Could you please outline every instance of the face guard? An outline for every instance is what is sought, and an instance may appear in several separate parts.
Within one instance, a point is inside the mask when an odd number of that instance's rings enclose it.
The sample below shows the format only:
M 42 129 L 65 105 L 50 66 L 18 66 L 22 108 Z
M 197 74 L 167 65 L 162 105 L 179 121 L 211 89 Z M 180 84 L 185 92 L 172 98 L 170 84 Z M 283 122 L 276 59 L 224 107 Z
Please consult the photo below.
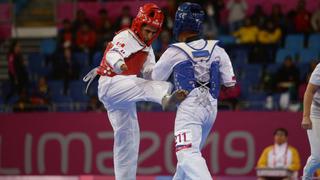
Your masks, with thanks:
M 137 34 L 141 41 L 145 42 L 144 38 L 141 32 L 141 29 L 143 25 L 148 25 L 156 28 L 158 30 L 157 31 L 153 38 L 146 42 L 147 46 L 150 46 L 155 39 L 157 38 L 161 31 L 162 24 L 163 22 L 164 16 L 160 8 L 156 5 L 152 3 L 148 3 L 141 7 L 140 8 L 138 14 L 134 19 L 132 23 L 131 30 L 136 34 Z

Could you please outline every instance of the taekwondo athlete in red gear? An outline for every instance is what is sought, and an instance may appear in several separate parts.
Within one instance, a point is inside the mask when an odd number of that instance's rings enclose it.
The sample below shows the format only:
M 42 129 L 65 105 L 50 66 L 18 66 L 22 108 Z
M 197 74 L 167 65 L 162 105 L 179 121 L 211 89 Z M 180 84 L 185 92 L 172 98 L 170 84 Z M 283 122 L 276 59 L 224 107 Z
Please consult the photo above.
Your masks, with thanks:
M 160 33 L 164 17 L 159 7 L 152 3 L 147 3 L 139 9 L 138 14 L 134 20 L 130 29 L 125 29 L 116 34 L 112 41 L 108 43 L 103 58 L 99 67 L 94 69 L 84 77 L 84 81 L 89 82 L 87 88 L 93 80 L 96 75 L 100 75 L 98 87 L 98 95 L 99 99 L 104 105 L 107 111 L 109 120 L 114 130 L 114 147 L 113 152 L 115 176 L 117 180 L 136 180 L 136 175 L 140 135 L 136 109 L 136 102 L 141 101 L 150 101 L 162 104 L 164 108 L 169 104 L 178 99 L 180 94 L 177 90 L 172 96 L 168 95 L 172 89 L 172 84 L 164 81 L 152 81 L 137 77 L 141 73 L 146 78 L 150 78 L 153 67 L 155 64 L 155 57 L 151 44 L 157 37 Z

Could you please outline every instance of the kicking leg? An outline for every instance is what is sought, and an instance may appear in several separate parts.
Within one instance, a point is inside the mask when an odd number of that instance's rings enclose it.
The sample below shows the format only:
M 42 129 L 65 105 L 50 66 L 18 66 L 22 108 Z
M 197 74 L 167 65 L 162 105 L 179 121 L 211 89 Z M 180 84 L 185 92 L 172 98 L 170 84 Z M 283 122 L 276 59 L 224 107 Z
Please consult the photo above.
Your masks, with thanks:
M 110 106 L 114 107 L 117 106 L 124 107 L 128 103 L 134 103 L 140 101 L 149 101 L 161 104 L 164 96 L 171 93 L 172 89 L 171 83 L 163 81 L 153 81 L 135 77 L 133 76 L 116 76 L 111 79 L 101 78 L 99 80 L 99 98 L 105 105 L 107 109 Z

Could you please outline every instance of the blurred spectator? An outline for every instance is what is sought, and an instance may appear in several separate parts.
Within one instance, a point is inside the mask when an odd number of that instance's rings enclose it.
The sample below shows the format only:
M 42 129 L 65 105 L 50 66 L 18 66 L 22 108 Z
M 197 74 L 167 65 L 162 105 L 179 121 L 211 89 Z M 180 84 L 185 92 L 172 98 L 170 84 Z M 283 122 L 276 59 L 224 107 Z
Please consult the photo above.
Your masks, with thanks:
M 316 67 L 318 63 L 319 62 L 315 60 L 315 61 L 310 62 L 309 66 L 309 70 L 308 71 L 304 76 L 304 81 L 301 82 L 298 89 L 298 99 L 300 103 L 303 103 L 304 94 L 306 89 L 311 75 L 313 71 Z
M 296 25 L 295 23 L 296 11 L 292 10 L 288 12 L 285 19 L 285 29 L 284 34 L 289 34 L 296 33 Z
M 104 108 L 101 103 L 98 99 L 97 96 L 91 96 L 88 104 L 86 110 L 88 111 L 103 112 L 105 111 Z
M 264 27 L 260 28 L 260 30 L 258 34 L 258 42 L 262 44 L 275 44 L 280 42 L 282 34 L 281 28 L 275 24 L 274 24 L 273 20 L 267 20 L 266 25 Z
M 77 32 L 76 37 L 76 41 L 77 49 L 83 52 L 89 53 L 93 51 L 95 49 L 96 41 L 96 34 L 91 28 L 88 24 L 84 23 L 86 24 L 82 24 L 80 28 Z
M 273 134 L 274 138 L 274 144 L 269 146 L 265 148 L 260 156 L 260 157 L 257 164 L 257 168 L 276 168 L 274 169 L 284 168 L 289 170 L 293 172 L 292 176 L 291 177 L 287 177 L 279 178 L 278 179 L 286 180 L 293 179 L 298 179 L 298 172 L 301 166 L 300 161 L 300 157 L 298 152 L 296 148 L 288 144 L 288 131 L 283 128 L 279 128 L 275 130 Z M 264 177 L 259 177 L 258 180 L 264 180 L 269 179 Z
M 164 14 L 163 29 L 168 29 L 172 30 L 173 26 L 173 18 L 170 16 L 169 11 L 167 8 L 163 8 L 162 10 Z
M 83 9 L 79 9 L 76 14 L 76 18 L 73 23 L 72 26 L 73 32 L 75 33 L 85 24 L 91 27 L 92 27 L 92 26 L 91 22 L 87 16 L 85 11 Z
M 171 19 L 174 19 L 177 8 L 177 4 L 179 4 L 179 1 L 175 0 L 167 0 L 167 5 L 166 9 L 168 10 L 168 17 L 169 15 Z
M 234 32 L 233 31 L 233 35 L 237 40 L 237 42 L 241 44 L 255 43 L 257 42 L 258 28 L 258 27 L 254 25 L 249 17 L 247 17 L 244 22 L 244 25 L 238 30 Z
M 265 69 L 267 68 L 264 68 L 262 74 L 262 80 L 261 89 L 268 94 L 271 94 L 275 92 L 275 87 L 274 89 L 275 81 L 274 83 L 275 79 L 275 72 L 270 72 Z M 273 104 L 268 108 L 266 109 L 272 109 Z M 273 100 L 271 96 L 270 95 L 271 100 Z
M 274 61 L 274 55 L 281 41 L 282 33 L 281 28 L 277 25 L 270 19 L 269 19 L 265 22 L 264 26 L 260 27 L 257 36 L 257 40 L 258 44 L 255 44 L 252 48 L 249 54 L 249 62 L 252 63 L 273 63 Z
M 217 26 L 215 20 L 215 11 L 213 3 L 209 2 L 205 5 L 206 9 L 205 7 L 206 16 L 206 19 L 203 25 L 204 26 L 203 29 L 204 29 L 203 32 L 204 36 L 209 39 L 214 39 L 216 37 L 217 33 Z
M 212 2 L 213 4 L 213 15 L 215 22 L 218 28 L 219 26 L 220 28 L 221 22 L 220 24 L 221 18 L 221 11 L 224 9 L 225 5 L 223 0 L 216 0 Z
M 100 9 L 98 14 L 99 14 L 98 18 L 96 22 L 96 29 L 98 34 L 104 33 L 104 31 L 106 31 L 112 28 L 111 25 L 111 21 L 109 20 L 107 11 L 104 9 Z
M 21 48 L 19 42 L 15 40 L 11 42 L 7 56 L 8 66 L 8 73 L 10 81 L 10 91 L 6 98 L 6 101 L 10 99 L 15 93 L 19 95 L 22 91 L 26 91 L 28 86 L 29 81 L 29 77 L 23 56 L 21 52 Z
M 227 4 L 227 9 L 229 12 L 228 20 L 229 28 L 229 32 L 232 32 L 238 29 L 241 25 L 246 16 L 246 12 L 248 8 L 246 0 L 229 0 Z
M 99 16 L 96 22 L 96 26 L 97 38 L 98 49 L 103 49 L 105 44 L 105 42 L 107 42 L 111 41 L 114 33 L 111 25 L 112 24 L 108 17 L 108 14 L 106 10 L 105 9 L 101 9 L 99 12 Z
M 74 35 L 72 31 L 72 25 L 70 20 L 66 19 L 64 19 L 63 22 L 63 27 L 59 30 L 57 38 L 58 41 L 57 46 L 58 46 L 57 49 L 59 51 L 63 51 L 63 49 L 68 48 L 74 48 Z
M 256 5 L 255 8 L 254 12 L 251 16 L 252 24 L 256 24 L 255 25 L 260 28 L 263 27 L 267 19 L 267 15 L 266 15 L 262 6 L 260 5 Z
M 44 110 L 48 111 L 50 109 L 48 109 L 50 102 L 49 91 L 47 82 L 45 78 L 44 77 L 40 77 L 38 81 L 38 83 L 33 91 L 30 101 L 35 110 L 39 111 Z
M 157 104 L 150 102 L 142 102 L 144 101 L 140 102 L 137 105 L 137 110 L 140 111 L 145 112 L 160 111 L 158 110 L 162 111 L 162 108 L 159 109 L 159 108 L 158 104 Z M 175 109 L 169 109 L 167 110 L 173 111 L 177 110 Z
M 238 83 L 232 88 L 224 88 L 222 87 L 219 95 L 219 99 L 220 103 L 219 102 L 219 107 L 225 109 L 224 106 L 228 107 L 228 109 L 230 109 L 234 110 L 238 109 L 238 104 L 241 91 L 241 89 L 239 83 Z
M 160 57 L 163 53 L 168 47 L 172 42 L 172 38 L 169 30 L 167 29 L 163 29 L 159 37 L 153 44 L 153 48 L 155 53 L 156 59 L 159 59 Z
M 320 30 L 320 1 L 318 7 L 318 9 L 317 10 L 313 12 L 311 19 L 311 21 L 312 27 L 314 32 L 318 32 L 319 34 Z
M 277 46 L 273 44 L 254 44 L 250 49 L 248 53 L 249 53 L 248 55 L 249 63 L 255 63 L 266 64 L 273 63 L 274 59 L 273 55 L 277 48 Z
M 53 66 L 53 78 L 56 79 L 60 80 L 64 80 L 64 94 L 66 94 L 68 89 L 69 83 L 72 79 L 73 80 L 79 79 L 80 69 L 74 61 L 73 57 L 73 53 L 70 48 L 66 48 L 62 53 L 58 54 L 56 58 L 55 59 Z
M 114 30 L 118 31 L 122 29 L 129 28 L 130 28 L 131 23 L 133 19 L 133 18 L 130 14 L 130 6 L 124 6 L 122 9 L 121 14 L 116 20 L 116 26 L 115 24 L 116 29 Z
M 292 56 L 287 56 L 284 61 L 282 65 L 278 70 L 276 74 L 276 88 L 279 93 L 281 93 L 280 100 L 280 108 L 283 110 L 287 110 L 292 103 L 293 102 L 297 100 L 297 93 L 296 91 L 298 87 L 299 83 L 299 70 L 294 63 L 291 57 Z
M 306 78 L 310 77 L 312 73 L 316 67 L 319 62 L 320 61 L 315 59 L 313 60 L 309 63 L 308 72 L 305 73 L 307 74 L 304 74 L 305 79 Z
M 301 105 L 302 105 L 304 96 L 304 94 L 306 90 L 310 77 L 311 74 L 308 74 L 305 79 L 305 81 L 301 82 L 298 89 L 298 99 Z
M 269 19 L 276 25 L 274 26 L 280 27 L 282 31 L 284 30 L 285 22 L 285 16 L 283 14 L 282 10 L 282 6 L 279 4 L 274 4 L 273 3 L 272 8 L 271 14 Z
M 27 93 L 27 91 L 28 90 L 24 89 L 19 93 L 19 98 L 17 102 L 14 104 L 13 109 L 14 112 L 28 112 L 32 111 L 32 107 L 30 99 Z
M 63 75 L 64 83 L 64 94 L 67 94 L 67 91 L 69 87 L 69 83 L 72 79 L 73 80 L 79 79 L 79 74 L 80 69 L 79 69 L 74 61 L 73 56 L 71 49 L 65 49 L 64 51 L 63 62 L 63 66 L 60 71 Z
M 295 18 L 295 28 L 298 33 L 309 33 L 311 31 L 310 18 L 310 14 L 305 8 L 305 1 L 303 0 L 299 0 L 298 3 L 297 8 L 297 12 Z

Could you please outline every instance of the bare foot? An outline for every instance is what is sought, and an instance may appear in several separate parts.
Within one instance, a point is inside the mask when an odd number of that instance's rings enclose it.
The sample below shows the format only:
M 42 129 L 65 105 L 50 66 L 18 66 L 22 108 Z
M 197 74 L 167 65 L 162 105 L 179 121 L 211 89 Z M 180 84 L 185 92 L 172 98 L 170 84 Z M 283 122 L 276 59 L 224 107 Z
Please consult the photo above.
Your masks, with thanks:
M 163 110 L 167 110 L 174 106 L 175 105 L 182 102 L 187 96 L 188 95 L 188 91 L 184 90 L 178 90 L 174 91 L 171 95 L 167 95 L 163 97 L 162 102 L 162 106 Z

